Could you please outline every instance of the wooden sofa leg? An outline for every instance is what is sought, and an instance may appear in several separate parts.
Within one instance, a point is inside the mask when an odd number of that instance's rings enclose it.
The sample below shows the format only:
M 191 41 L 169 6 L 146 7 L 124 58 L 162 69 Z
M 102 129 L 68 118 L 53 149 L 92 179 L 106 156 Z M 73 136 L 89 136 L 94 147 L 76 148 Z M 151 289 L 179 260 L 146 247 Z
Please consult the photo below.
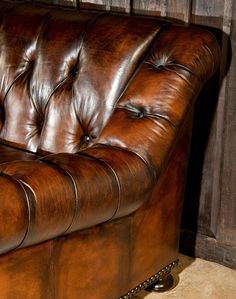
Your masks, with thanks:
M 174 283 L 173 275 L 169 274 L 168 275 L 161 278 L 147 288 L 146 290 L 150 292 L 164 292 L 172 288 L 172 287 Z

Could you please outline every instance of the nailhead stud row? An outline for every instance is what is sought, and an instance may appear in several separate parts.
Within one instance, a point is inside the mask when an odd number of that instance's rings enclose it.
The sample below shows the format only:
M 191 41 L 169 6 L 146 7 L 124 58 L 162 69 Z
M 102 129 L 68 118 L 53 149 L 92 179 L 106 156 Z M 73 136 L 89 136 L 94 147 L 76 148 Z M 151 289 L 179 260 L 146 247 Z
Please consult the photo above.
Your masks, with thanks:
M 178 265 L 178 260 L 176 260 L 161 270 L 156 274 L 152 276 L 148 279 L 136 287 L 132 289 L 125 295 L 120 297 L 119 299 L 129 299 L 131 298 L 139 292 L 145 289 L 155 282 L 171 272 L 172 269 Z

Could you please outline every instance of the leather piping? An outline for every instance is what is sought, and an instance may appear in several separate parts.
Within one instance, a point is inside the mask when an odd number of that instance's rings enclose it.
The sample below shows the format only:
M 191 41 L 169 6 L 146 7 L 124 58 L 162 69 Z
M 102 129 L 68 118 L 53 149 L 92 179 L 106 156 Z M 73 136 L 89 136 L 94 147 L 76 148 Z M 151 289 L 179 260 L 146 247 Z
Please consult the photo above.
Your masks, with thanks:
M 74 188 L 75 199 L 74 200 L 74 209 L 72 219 L 70 223 L 64 232 L 62 232 L 59 236 L 66 234 L 70 229 L 73 225 L 73 223 L 74 223 L 79 210 L 80 204 L 78 193 L 78 190 L 74 179 L 70 172 L 69 172 L 66 170 L 60 165 L 58 165 L 58 164 L 48 160 L 42 160 L 45 158 L 41 158 L 37 160 L 39 161 L 39 162 L 48 166 L 51 166 L 58 170 L 59 170 L 65 173 L 70 179 Z
M 22 239 L 16 247 L 11 250 L 15 250 L 21 247 L 25 241 L 27 236 L 28 236 L 29 231 L 31 226 L 31 209 L 30 200 L 28 196 L 27 192 L 24 186 L 25 185 L 27 185 L 18 178 L 14 176 L 13 176 L 3 173 L 0 174 L 1 175 L 5 176 L 12 180 L 17 182 L 21 187 L 25 195 L 25 199 L 26 199 L 24 202 L 26 206 L 27 210 L 28 217 L 28 221 L 25 233 Z
M 148 163 L 146 159 L 139 154 L 138 152 L 131 150 L 130 151 L 127 147 L 123 147 L 115 145 L 111 145 L 103 143 L 96 143 L 95 146 L 98 145 L 100 145 L 108 147 L 115 148 L 119 150 L 125 151 L 127 152 L 135 155 L 144 163 L 148 170 L 150 174 L 150 177 L 155 178 L 156 176 L 156 171 L 154 167 Z M 155 175 L 152 174 L 154 173 Z
M 119 178 L 113 167 L 108 163 L 104 160 L 99 158 L 97 158 L 91 155 L 84 152 L 80 152 L 76 154 L 80 156 L 86 156 L 91 158 L 97 161 L 101 162 L 107 166 L 110 169 L 114 176 L 117 183 L 118 191 L 118 198 L 117 205 L 115 211 L 111 217 L 111 218 L 105 221 L 104 223 L 105 223 L 112 220 L 114 218 L 118 211 L 121 204 L 121 186 Z

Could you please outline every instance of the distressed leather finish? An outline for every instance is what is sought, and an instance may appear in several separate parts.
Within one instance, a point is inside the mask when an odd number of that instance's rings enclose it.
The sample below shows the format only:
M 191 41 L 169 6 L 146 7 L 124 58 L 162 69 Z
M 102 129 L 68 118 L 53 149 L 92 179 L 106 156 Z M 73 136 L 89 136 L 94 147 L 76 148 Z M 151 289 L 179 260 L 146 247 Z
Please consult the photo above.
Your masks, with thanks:
M 19 298 L 78 298 L 76 294 L 80 292 L 80 298 L 94 298 L 91 291 L 84 292 L 90 282 L 91 273 L 84 270 L 84 262 L 92 263 L 104 255 L 107 246 L 107 254 L 114 263 L 112 278 L 119 285 L 113 290 L 103 287 L 95 299 L 117 298 L 149 276 L 177 258 L 178 245 L 178 231 L 193 110 L 195 100 L 202 86 L 217 69 L 219 62 L 219 49 L 215 39 L 209 32 L 200 29 L 171 24 L 162 20 L 102 13 L 50 8 L 36 5 L 12 4 L 0 2 L 0 242 L 1 263 L 5 265 L 0 272 L 0 287 L 8 279 L 9 275 L 18 271 L 19 267 L 9 272 L 12 259 L 22 258 L 26 253 L 30 260 L 28 266 L 23 266 L 15 290 L 34 264 L 34 252 L 43 247 L 40 243 L 47 241 L 44 254 L 51 256 L 56 270 L 60 274 L 56 275 L 49 261 L 43 261 L 36 271 L 43 271 L 47 277 L 56 276 L 58 281 L 66 280 L 64 291 L 50 280 L 50 291 L 35 277 L 35 287 L 31 287 L 31 295 L 26 295 L 23 290 Z M 125 272 L 123 281 L 119 276 L 122 255 L 130 272 Z M 76 271 L 65 257 L 71 255 L 74 245 L 79 252 L 73 254 L 72 261 L 78 263 Z M 17 298 L 15 291 L 11 292 L 5 286 L 3 299 Z M 74 286 L 79 276 L 85 271 L 84 285 Z M 145 239 L 150 248 L 140 251 L 138 244 Z M 100 286 L 107 277 L 109 284 L 109 273 L 105 271 L 101 277 Z M 98 252 L 91 257 L 95 240 L 98 245 Z M 58 245 L 66 255 L 54 253 Z M 146 256 L 155 249 L 157 253 L 145 261 Z M 126 243 L 124 257 L 121 252 L 122 242 Z M 127 252 L 133 255 L 135 259 L 127 260 Z M 160 233 L 155 244 L 155 232 Z M 65 266 L 67 278 L 61 272 Z M 84 256 L 80 263 L 80 249 Z M 88 238 L 83 245 L 84 233 Z M 40 244 L 31 250 L 30 245 Z

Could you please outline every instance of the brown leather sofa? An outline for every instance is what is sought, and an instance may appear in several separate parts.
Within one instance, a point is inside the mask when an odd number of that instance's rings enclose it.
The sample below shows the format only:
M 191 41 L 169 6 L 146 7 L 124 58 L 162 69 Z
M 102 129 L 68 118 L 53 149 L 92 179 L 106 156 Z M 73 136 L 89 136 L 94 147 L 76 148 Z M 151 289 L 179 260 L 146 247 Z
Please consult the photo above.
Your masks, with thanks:
M 196 98 L 203 84 L 217 69 L 219 58 L 218 44 L 210 33 L 200 29 L 171 24 L 162 20 L 46 7 L 35 5 L 0 2 L 0 228 L 0 299 L 106 299 L 131 298 L 136 292 L 165 277 L 177 263 L 180 219 L 194 104 Z

